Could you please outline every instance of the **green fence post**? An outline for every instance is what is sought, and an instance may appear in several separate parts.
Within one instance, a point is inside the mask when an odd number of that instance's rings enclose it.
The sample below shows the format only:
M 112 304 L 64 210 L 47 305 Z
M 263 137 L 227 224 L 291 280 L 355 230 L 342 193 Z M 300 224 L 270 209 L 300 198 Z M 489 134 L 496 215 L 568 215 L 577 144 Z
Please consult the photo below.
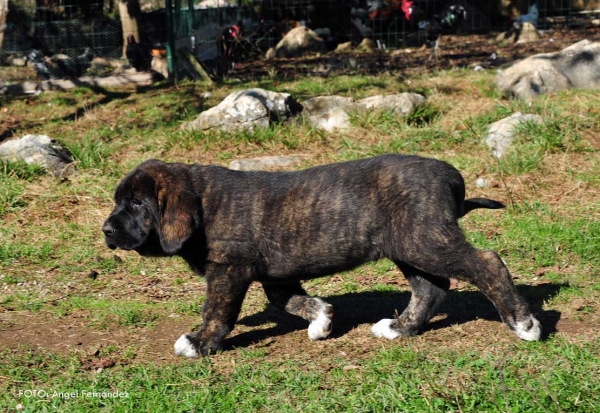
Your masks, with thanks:
M 194 1 L 192 0 L 188 0 L 188 35 L 193 36 L 194 20 Z M 192 44 L 192 49 L 195 45 Z
M 173 42 L 174 35 L 173 30 L 174 26 L 173 23 L 173 19 L 172 0 L 166 0 L 167 37 L 167 56 L 168 70 L 171 76 L 175 74 L 174 65 L 174 40 Z

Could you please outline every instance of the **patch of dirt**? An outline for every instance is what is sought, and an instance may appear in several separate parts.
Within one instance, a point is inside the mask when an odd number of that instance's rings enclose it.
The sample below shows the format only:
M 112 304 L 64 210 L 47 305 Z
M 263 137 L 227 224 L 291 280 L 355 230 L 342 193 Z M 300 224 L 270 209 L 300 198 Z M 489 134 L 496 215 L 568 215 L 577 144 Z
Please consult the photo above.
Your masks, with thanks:
M 499 351 L 509 348 L 520 341 L 500 320 L 493 306 L 480 292 L 461 289 L 460 283 L 455 283 L 447 301 L 424 333 L 416 337 L 389 341 L 373 337 L 370 331 L 371 325 L 380 319 L 390 317 L 394 308 L 403 309 L 409 298 L 409 291 L 348 293 L 324 298 L 335 308 L 334 328 L 331 337 L 315 343 L 308 340 L 305 321 L 267 306 L 261 289 L 255 286 L 250 292 L 235 330 L 226 341 L 224 353 L 213 356 L 214 364 L 225 371 L 231 369 L 239 355 L 237 348 L 263 352 L 271 361 L 291 360 L 325 368 L 339 364 L 339 358 L 350 366 L 360 366 L 361 361 L 379 350 L 408 346 L 415 349 L 443 348 L 453 350 L 469 349 L 480 352 Z M 162 363 L 185 362 L 173 355 L 173 345 L 180 335 L 191 331 L 201 323 L 201 316 L 177 315 L 160 316 L 153 327 L 128 327 L 112 325 L 104 329 L 90 326 L 86 316 L 75 312 L 62 318 L 46 312 L 7 311 L 0 314 L 0 348 L 31 348 L 63 354 L 77 354 L 84 369 L 93 370 L 134 363 Z M 529 294 L 535 287 L 521 286 L 520 290 L 528 299 L 543 325 L 545 337 L 551 334 L 573 341 L 589 340 L 598 337 L 597 318 L 593 313 L 580 318 L 576 310 L 563 313 L 553 310 L 541 311 L 538 306 L 557 292 L 560 286 L 545 287 L 546 295 L 532 299 Z

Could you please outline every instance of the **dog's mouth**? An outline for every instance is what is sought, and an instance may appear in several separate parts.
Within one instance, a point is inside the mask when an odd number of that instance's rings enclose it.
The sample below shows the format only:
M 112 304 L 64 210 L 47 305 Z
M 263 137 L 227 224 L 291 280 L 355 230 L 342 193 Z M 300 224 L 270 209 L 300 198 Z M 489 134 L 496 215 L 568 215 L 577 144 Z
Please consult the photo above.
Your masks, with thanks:
M 162 249 L 158 235 L 153 231 L 149 231 L 151 232 L 141 240 L 128 237 L 126 240 L 117 240 L 110 237 L 105 237 L 105 241 L 108 248 L 112 250 L 119 249 L 126 251 L 135 251 L 144 256 L 164 256 L 166 255 Z
M 126 251 L 130 251 L 134 249 L 133 247 L 128 247 L 118 246 L 113 244 L 107 243 L 108 248 L 112 250 L 119 248 Z
M 109 239 L 105 237 L 105 241 L 108 248 L 112 250 L 119 248 L 119 249 L 128 251 L 132 250 L 137 247 L 130 245 L 120 245 L 113 240 L 109 240 Z

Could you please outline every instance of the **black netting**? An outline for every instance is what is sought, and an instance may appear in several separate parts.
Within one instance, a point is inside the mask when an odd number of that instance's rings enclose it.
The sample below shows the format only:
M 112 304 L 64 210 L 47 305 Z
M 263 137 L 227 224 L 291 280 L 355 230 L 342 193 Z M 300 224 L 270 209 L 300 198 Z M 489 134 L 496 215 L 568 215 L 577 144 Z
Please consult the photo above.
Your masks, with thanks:
M 419 21 L 441 14 L 452 4 L 461 4 L 469 11 L 459 30 L 465 33 L 507 29 L 511 24 L 511 16 L 526 13 L 530 4 L 526 2 L 510 2 L 511 6 L 502 8 L 500 1 L 483 2 L 460 0 L 413 0 L 411 5 L 413 13 L 411 19 L 407 19 L 402 9 L 402 0 L 193 0 L 172 0 L 173 20 L 173 39 L 176 46 L 186 44 L 193 46 L 199 60 L 215 57 L 224 28 L 241 22 L 243 27 L 243 47 L 245 54 L 258 56 L 279 41 L 284 34 L 296 25 L 304 25 L 313 29 L 326 29 L 329 46 L 348 41 L 358 42 L 364 37 L 369 37 L 388 48 L 413 46 L 409 41 L 419 34 Z M 10 0 L 8 17 L 1 54 L 26 54 L 32 49 L 41 50 L 46 56 L 59 53 L 75 56 L 90 48 L 95 56 L 108 57 L 120 57 L 122 53 L 122 28 L 118 13 L 117 0 Z M 539 29 L 545 29 L 554 24 L 573 26 L 594 16 L 594 12 L 575 7 L 578 3 L 571 0 L 540 0 L 535 2 L 539 11 Z M 165 8 L 166 0 L 140 0 L 142 13 L 139 19 L 140 35 L 148 45 L 167 42 L 167 14 Z M 379 12 L 374 12 L 374 6 L 379 4 Z

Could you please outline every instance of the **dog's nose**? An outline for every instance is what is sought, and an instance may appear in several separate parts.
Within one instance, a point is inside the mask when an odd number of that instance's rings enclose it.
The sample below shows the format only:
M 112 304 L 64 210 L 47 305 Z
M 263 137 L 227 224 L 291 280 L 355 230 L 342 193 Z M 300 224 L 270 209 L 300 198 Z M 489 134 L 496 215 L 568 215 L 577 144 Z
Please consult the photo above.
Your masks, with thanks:
M 106 237 L 110 237 L 115 234 L 115 230 L 110 223 L 107 222 L 103 225 L 102 230 Z

